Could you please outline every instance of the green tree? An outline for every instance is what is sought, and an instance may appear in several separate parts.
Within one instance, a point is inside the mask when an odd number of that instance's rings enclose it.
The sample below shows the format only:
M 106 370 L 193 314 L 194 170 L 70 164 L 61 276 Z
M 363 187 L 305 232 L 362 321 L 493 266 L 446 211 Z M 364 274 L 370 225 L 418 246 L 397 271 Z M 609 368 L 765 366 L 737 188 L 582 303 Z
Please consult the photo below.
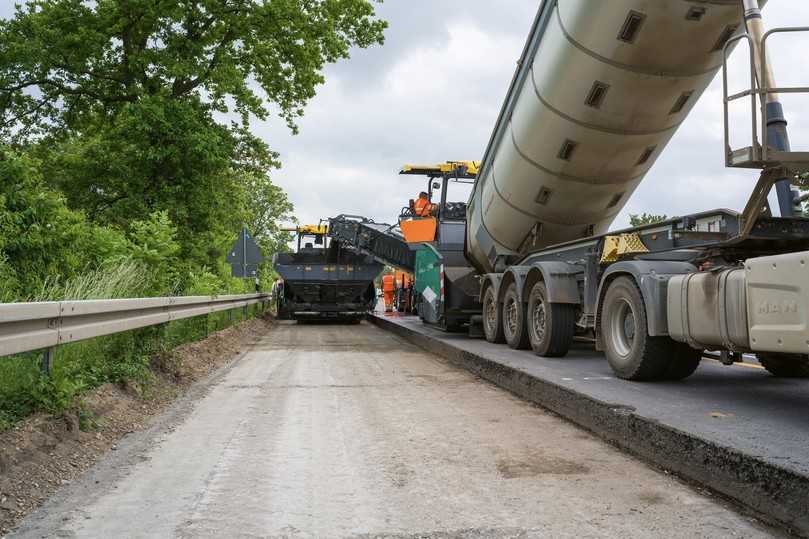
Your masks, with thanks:
M 126 240 L 120 232 L 114 229 L 96 226 L 88 222 L 83 213 L 69 209 L 63 196 L 46 185 L 42 177 L 40 164 L 29 156 L 0 148 L 0 302 L 27 298 L 38 293 L 48 281 L 71 279 L 90 265 L 96 265 L 109 258 L 125 256 L 127 252 Z
M 382 42 L 386 23 L 375 18 L 373 0 L 101 0 L 93 3 L 76 0 L 30 0 L 17 8 L 14 18 L 0 22 L 0 117 L 8 134 L 16 128 L 52 130 L 55 126 L 74 128 L 88 117 L 110 113 L 146 97 L 203 102 L 213 112 L 237 111 L 245 124 L 251 115 L 266 119 L 271 103 L 291 127 L 323 79 L 322 70 L 325 64 L 349 57 L 350 47 L 365 47 Z
M 46 177 L 66 195 L 71 207 L 82 208 L 94 222 L 128 230 L 133 221 L 145 220 L 154 212 L 164 211 L 177 228 L 177 240 L 182 247 L 179 258 L 189 265 L 210 265 L 228 249 L 224 238 L 237 232 L 244 221 L 247 201 L 252 195 L 242 179 L 246 171 L 267 176 L 276 163 L 273 154 L 246 131 L 220 125 L 196 102 L 167 102 L 154 98 L 145 98 L 136 103 L 126 105 L 111 118 L 100 118 L 85 132 L 40 144 L 38 148 Z
M 292 233 L 281 231 L 281 226 L 285 223 L 293 223 L 298 222 L 293 214 L 294 207 L 283 190 L 272 183 L 268 176 L 262 174 L 246 173 L 243 181 L 246 192 L 246 199 L 245 204 L 247 216 L 246 221 L 248 228 L 258 240 L 259 245 L 264 253 L 282 252 L 288 250 L 288 243 L 294 238 Z
M 639 214 L 630 214 L 630 226 L 635 227 L 650 224 L 652 224 L 664 221 L 669 218 L 665 214 L 659 215 L 653 214 L 649 214 L 645 213 Z
M 798 175 L 796 179 L 796 183 L 800 191 L 801 198 L 800 202 L 801 212 L 804 217 L 809 217 L 809 173 L 803 173 L 805 174 Z
M 154 294 L 164 295 L 171 293 L 179 280 L 175 270 L 176 264 L 176 256 L 180 251 L 180 246 L 176 239 L 177 232 L 166 211 L 158 211 L 152 213 L 147 219 L 133 222 L 130 227 L 129 240 L 131 256 L 134 260 L 143 264 L 149 271 L 150 287 Z
M 14 18 L 0 22 L 0 134 L 36 156 L 50 185 L 65 194 L 70 207 L 83 211 L 92 222 L 124 231 L 162 211 L 173 224 L 181 251 L 177 254 L 178 274 L 188 275 L 202 267 L 222 268 L 222 257 L 243 222 L 251 223 L 262 246 L 277 249 L 284 245 L 284 236 L 272 221 L 288 217 L 292 209 L 286 196 L 267 176 L 278 164 L 277 155 L 248 131 L 250 118 L 267 119 L 272 109 L 292 128 L 323 79 L 324 65 L 349 57 L 350 48 L 382 43 L 386 23 L 374 17 L 375 0 L 147 0 L 31 0 L 17 8 Z M 223 122 L 226 113 L 235 113 L 240 122 Z

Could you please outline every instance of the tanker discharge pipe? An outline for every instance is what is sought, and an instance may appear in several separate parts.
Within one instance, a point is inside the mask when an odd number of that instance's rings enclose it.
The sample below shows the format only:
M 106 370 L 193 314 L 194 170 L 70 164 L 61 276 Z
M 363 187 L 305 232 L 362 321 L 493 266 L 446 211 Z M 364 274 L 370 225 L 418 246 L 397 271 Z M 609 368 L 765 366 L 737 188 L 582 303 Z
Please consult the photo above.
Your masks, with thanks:
M 760 88 L 775 88 L 776 85 L 771 63 L 767 57 L 766 51 L 762 51 L 762 43 L 766 32 L 760 7 L 758 0 L 742 0 L 744 12 L 744 19 L 747 30 L 752 39 L 754 52 L 756 74 Z M 777 93 L 769 93 L 761 96 L 762 106 L 766 108 L 767 114 L 767 133 L 769 146 L 778 151 L 790 151 L 790 145 L 786 120 L 780 98 Z M 777 182 L 775 186 L 781 217 L 794 217 L 796 202 L 799 195 L 793 188 L 789 179 L 786 178 Z

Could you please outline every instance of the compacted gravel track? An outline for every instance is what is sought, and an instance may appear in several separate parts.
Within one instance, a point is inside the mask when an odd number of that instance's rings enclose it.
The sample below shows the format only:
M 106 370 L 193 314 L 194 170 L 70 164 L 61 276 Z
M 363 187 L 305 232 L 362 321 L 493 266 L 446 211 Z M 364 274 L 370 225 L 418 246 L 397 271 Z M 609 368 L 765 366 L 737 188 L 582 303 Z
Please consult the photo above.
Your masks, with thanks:
M 278 324 L 246 355 L 219 374 L 192 402 L 180 402 L 149 429 L 133 436 L 81 480 L 69 486 L 24 521 L 15 536 L 22 537 L 470 537 L 771 537 L 777 533 L 721 502 L 622 453 L 588 433 L 469 374 L 368 323 L 354 326 Z

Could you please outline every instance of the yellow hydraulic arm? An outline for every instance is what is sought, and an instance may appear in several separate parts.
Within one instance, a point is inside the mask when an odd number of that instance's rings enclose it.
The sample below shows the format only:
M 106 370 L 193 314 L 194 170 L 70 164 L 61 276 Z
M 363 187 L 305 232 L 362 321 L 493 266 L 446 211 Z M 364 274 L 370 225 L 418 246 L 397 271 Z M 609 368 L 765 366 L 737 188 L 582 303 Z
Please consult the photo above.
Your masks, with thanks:
M 281 231 L 288 232 L 294 232 L 299 234 L 322 235 L 326 235 L 328 232 L 328 225 L 326 224 L 313 225 L 312 223 L 307 225 L 300 225 L 296 227 L 290 227 L 282 228 Z
M 478 173 L 480 162 L 474 161 L 448 161 L 444 163 L 433 165 L 422 165 L 408 164 L 404 165 L 400 171 L 400 175 L 425 175 L 431 177 L 440 177 L 445 175 L 468 179 L 475 179 Z

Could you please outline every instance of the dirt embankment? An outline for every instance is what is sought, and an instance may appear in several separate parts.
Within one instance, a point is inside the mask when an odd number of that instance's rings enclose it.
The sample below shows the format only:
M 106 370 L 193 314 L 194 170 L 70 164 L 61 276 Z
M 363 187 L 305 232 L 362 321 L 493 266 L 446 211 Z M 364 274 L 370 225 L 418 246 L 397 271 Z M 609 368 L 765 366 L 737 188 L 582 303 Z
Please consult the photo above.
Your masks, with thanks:
M 133 384 L 123 387 L 107 384 L 85 395 L 79 406 L 59 417 L 38 414 L 19 423 L 15 428 L 0 434 L 0 538 L 31 510 L 37 507 L 57 488 L 75 479 L 94 464 L 106 452 L 117 449 L 117 443 L 128 434 L 141 430 L 152 417 L 160 412 L 195 381 L 203 378 L 231 361 L 270 328 L 271 320 L 254 319 L 213 334 L 204 340 L 184 345 L 165 356 L 154 358 L 152 365 L 155 380 L 144 389 Z

